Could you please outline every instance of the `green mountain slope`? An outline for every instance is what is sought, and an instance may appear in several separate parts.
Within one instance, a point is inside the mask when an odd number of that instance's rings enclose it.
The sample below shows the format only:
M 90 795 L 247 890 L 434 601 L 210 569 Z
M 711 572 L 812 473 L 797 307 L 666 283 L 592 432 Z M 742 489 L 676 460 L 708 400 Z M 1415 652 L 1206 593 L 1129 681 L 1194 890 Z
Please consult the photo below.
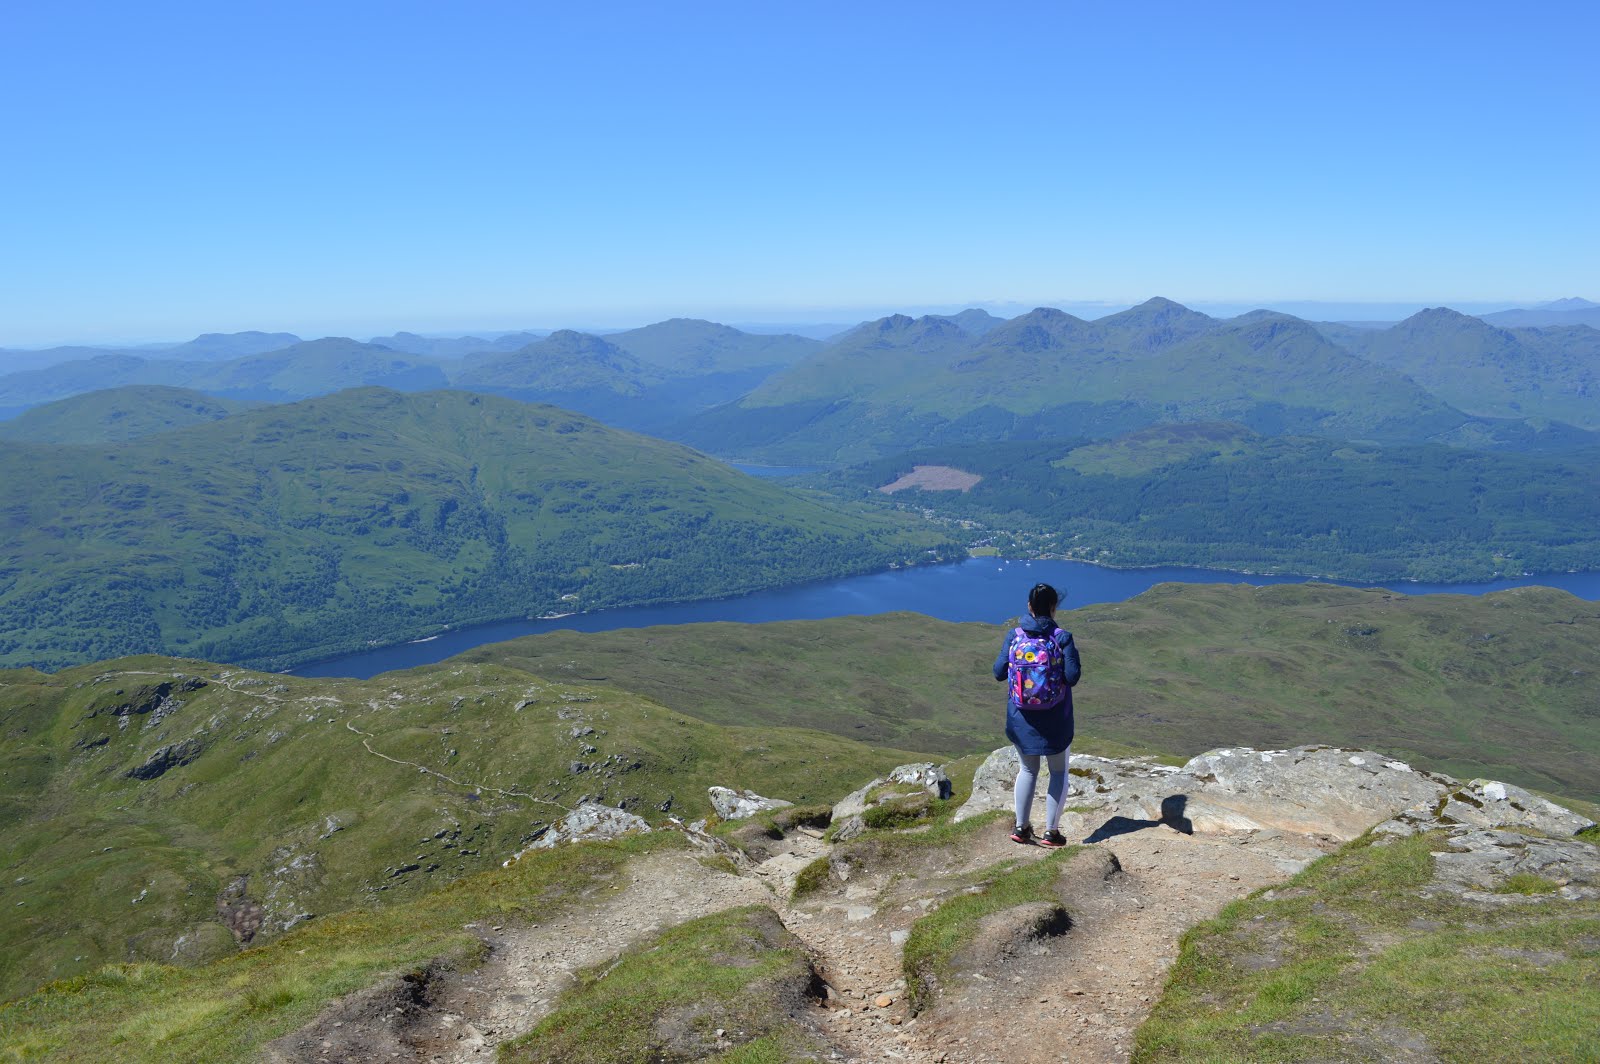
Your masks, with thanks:
M 430 892 L 463 875 L 496 867 L 585 798 L 625 807 L 653 821 L 709 814 L 708 786 L 756 787 L 803 802 L 832 797 L 913 756 L 798 728 L 712 726 L 614 689 L 545 679 L 506 667 L 451 664 L 366 681 L 305 680 L 175 659 L 142 657 L 72 669 L 50 677 L 30 670 L 0 672 L 0 894 L 8 917 L 0 926 L 0 999 L 114 961 L 189 963 L 224 955 L 322 915 Z
M 280 667 L 372 643 L 416 638 L 446 625 L 621 604 L 709 597 L 881 567 L 939 547 L 944 537 L 901 517 L 864 514 L 806 499 L 678 447 L 610 429 L 566 411 L 456 392 L 407 395 L 371 388 L 259 411 L 102 449 L 0 443 L 0 480 L 15 487 L 0 518 L 0 664 L 54 667 L 125 653 L 171 652 Z
M 1592 677 L 1600 674 L 1600 606 L 1549 588 L 1528 588 L 1477 596 L 1416 596 L 1315 584 L 1265 586 L 1163 584 L 1128 602 L 1065 610 L 1059 617 L 1081 648 L 1086 676 L 1075 695 L 1081 748 L 1159 751 L 1186 756 L 1229 744 L 1269 748 L 1319 742 L 1373 747 L 1464 778 L 1487 776 L 1591 800 L 1600 795 L 1600 718 L 1594 713 Z M 1004 690 L 989 673 L 1004 630 L 999 625 L 951 624 L 910 613 L 755 625 L 706 624 L 651 628 L 629 633 L 627 655 L 600 655 L 595 647 L 614 644 L 619 635 L 555 632 L 478 648 L 451 660 L 512 666 L 567 680 L 609 684 L 713 722 L 802 724 L 878 744 L 959 754 L 1002 746 Z
M 249 407 L 240 401 L 214 398 L 192 390 L 158 385 L 133 385 L 87 393 L 35 407 L 10 420 L 0 422 L 0 439 L 36 443 L 103 443 L 128 440 L 224 418 Z
M 1600 488 L 1593 449 L 1564 458 L 1423 446 L 1348 444 L 1324 438 L 1259 435 L 1235 424 L 1160 426 L 1102 443 L 1055 441 L 973 444 L 925 449 L 813 479 L 845 498 L 890 498 L 895 505 L 978 523 L 995 533 L 1020 536 L 1023 549 L 1122 565 L 1187 564 L 1319 574 L 1354 580 L 1416 579 L 1446 581 L 1489 579 L 1502 573 L 1600 568 Z M 967 491 L 909 489 L 886 496 L 879 492 L 918 466 L 952 467 L 983 478 Z
M 685 319 L 674 320 L 604 337 L 563 329 L 511 352 L 472 357 L 454 372 L 453 382 L 457 387 L 535 402 L 546 402 L 592 416 L 616 426 L 652 433 L 714 405 L 739 397 L 779 368 L 821 347 L 822 343 L 798 337 L 747 334 L 715 323 Z
M 751 334 L 720 324 L 697 319 L 676 318 L 635 329 L 607 335 L 606 340 L 643 361 L 675 372 L 696 374 L 760 370 L 767 371 L 796 362 L 825 346 L 821 341 L 785 334 Z
M 1445 401 L 1471 414 L 1493 417 L 1542 417 L 1564 421 L 1585 429 L 1600 429 L 1600 330 L 1577 324 L 1553 329 L 1501 328 L 1444 308 L 1426 309 L 1390 328 L 1363 333 L 1358 354 L 1407 375 Z
M 531 399 L 536 396 L 599 393 L 627 397 L 636 397 L 643 388 L 660 382 L 666 375 L 661 369 L 648 365 L 603 337 L 568 330 L 560 330 L 509 353 L 474 360 L 455 374 L 454 385 L 469 390 L 498 392 Z
M 1048 308 L 1037 309 L 974 337 L 947 319 L 892 317 L 858 328 L 824 351 L 771 378 L 745 398 L 701 416 L 681 427 L 681 439 L 720 451 L 788 461 L 850 461 L 932 443 L 1117 434 L 1155 423 L 1228 418 L 1267 432 L 1297 432 L 1359 439 L 1420 441 L 1458 430 L 1472 420 L 1401 374 L 1351 354 L 1299 319 L 1259 311 L 1225 323 L 1157 298 L 1130 310 L 1091 322 Z
M 705 786 L 722 784 L 801 801 L 829 800 L 912 754 L 790 726 L 810 719 L 835 733 L 937 738 L 957 750 L 989 750 L 1002 743 L 1001 688 L 987 675 L 1001 627 L 947 624 L 910 614 L 751 626 L 711 625 L 530 637 L 431 666 L 362 681 L 297 679 L 175 659 L 134 658 L 46 675 L 25 669 L 0 674 L 0 896 L 10 917 L 0 928 L 0 993 L 7 996 L 112 959 L 187 964 L 235 953 L 235 931 L 262 943 L 296 926 L 295 951 L 250 950 L 214 978 L 250 971 L 251 956 L 299 963 L 307 984 L 284 998 L 325 997 L 364 983 L 328 988 L 324 969 L 356 966 L 360 980 L 443 951 L 436 932 L 560 902 L 561 883 L 523 891 L 501 875 L 474 886 L 469 873 L 494 866 L 585 795 L 623 804 L 653 820 L 705 812 Z M 1087 666 L 1077 693 L 1080 749 L 1157 748 L 1183 754 L 1224 746 L 1281 747 L 1309 741 L 1376 749 L 1463 777 L 1485 775 L 1592 798 L 1600 794 L 1600 733 L 1588 680 L 1600 666 L 1600 608 L 1546 588 L 1475 597 L 1402 595 L 1315 585 L 1262 587 L 1167 585 L 1127 603 L 1064 611 Z M 155 964 L 55 987 L 63 1019 L 82 1018 L 80 993 L 180 977 Z M 410 912 L 422 942 L 409 940 L 393 914 Z M 355 909 L 354 922 L 327 920 L 330 914 Z

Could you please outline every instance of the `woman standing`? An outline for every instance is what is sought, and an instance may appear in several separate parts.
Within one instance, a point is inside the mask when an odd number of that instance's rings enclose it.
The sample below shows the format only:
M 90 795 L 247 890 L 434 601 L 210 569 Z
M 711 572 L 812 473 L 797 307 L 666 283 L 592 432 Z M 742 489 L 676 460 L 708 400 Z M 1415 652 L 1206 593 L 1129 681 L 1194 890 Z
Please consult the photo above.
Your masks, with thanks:
M 1015 783 L 1015 827 L 1010 836 L 1014 842 L 1052 847 L 1065 846 L 1066 840 L 1057 828 L 1068 789 L 1068 753 L 1074 734 L 1072 689 L 1081 676 L 1081 666 L 1072 635 L 1057 626 L 1054 615 L 1060 596 L 1050 584 L 1036 584 L 1028 594 L 1028 616 L 1008 634 L 993 668 L 996 681 L 1010 681 L 1005 733 L 1017 749 L 1021 767 Z M 1046 809 L 1046 833 L 1036 839 L 1029 819 L 1042 757 L 1050 767 Z

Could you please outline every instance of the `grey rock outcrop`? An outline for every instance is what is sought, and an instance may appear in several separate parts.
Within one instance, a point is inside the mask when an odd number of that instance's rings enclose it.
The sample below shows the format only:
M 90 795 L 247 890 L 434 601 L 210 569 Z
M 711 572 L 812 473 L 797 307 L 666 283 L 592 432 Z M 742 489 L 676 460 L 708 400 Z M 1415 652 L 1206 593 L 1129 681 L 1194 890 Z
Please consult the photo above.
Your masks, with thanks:
M 1588 900 L 1600 898 L 1600 848 L 1579 839 L 1532 836 L 1513 830 L 1482 829 L 1460 825 L 1451 831 L 1448 850 L 1434 853 L 1434 879 L 1425 896 L 1439 889 L 1484 903 L 1517 904 L 1554 896 L 1566 900 Z M 1509 888 L 1513 886 L 1512 876 L 1531 877 L 1527 894 Z
M 1554 836 L 1571 836 L 1593 825 L 1593 821 L 1514 785 L 1481 779 L 1462 784 L 1446 776 L 1434 775 L 1442 785 L 1440 794 L 1429 802 L 1403 810 L 1372 829 L 1375 834 L 1400 837 L 1438 828 L 1459 826 L 1482 830 L 1507 829 L 1511 830 L 1528 829 Z
M 724 820 L 746 819 L 766 810 L 790 807 L 793 803 L 784 800 L 763 797 L 750 790 L 736 791 L 732 789 L 713 785 L 708 790 L 711 803 L 718 816 Z
M 1514 786 L 1484 779 L 1465 784 L 1445 775 L 1424 771 L 1377 752 L 1308 745 L 1278 752 L 1229 747 L 1200 754 L 1179 769 L 1143 759 L 1109 759 L 1077 754 L 1070 758 L 1071 785 L 1067 804 L 1099 819 L 1121 817 L 1136 822 L 1182 824 L 1182 829 L 1202 832 L 1277 831 L 1347 842 L 1371 829 L 1396 836 L 1443 826 L 1465 825 L 1481 829 L 1517 827 L 1570 836 L 1593 822 Z M 1013 747 L 996 749 L 976 772 L 971 796 L 955 816 L 959 821 L 995 809 L 1010 809 L 1018 761 Z
M 188 764 L 198 758 L 205 748 L 198 739 L 190 738 L 178 743 L 160 747 L 147 758 L 143 763 L 128 771 L 126 775 L 131 778 L 148 781 L 159 777 L 174 768 Z
M 833 821 L 839 822 L 858 816 L 868 808 L 871 793 L 890 784 L 910 785 L 920 787 L 935 797 L 948 798 L 951 794 L 951 783 L 944 769 L 931 763 L 912 763 L 896 767 L 886 776 L 876 778 L 847 796 L 835 805 L 833 811 Z M 1014 751 L 1011 762 L 1016 763 Z
M 620 809 L 594 802 L 583 802 L 560 822 L 546 829 L 537 840 L 511 858 L 513 860 L 532 850 L 552 848 L 562 843 L 616 838 L 630 832 L 650 832 L 652 827 L 643 818 Z

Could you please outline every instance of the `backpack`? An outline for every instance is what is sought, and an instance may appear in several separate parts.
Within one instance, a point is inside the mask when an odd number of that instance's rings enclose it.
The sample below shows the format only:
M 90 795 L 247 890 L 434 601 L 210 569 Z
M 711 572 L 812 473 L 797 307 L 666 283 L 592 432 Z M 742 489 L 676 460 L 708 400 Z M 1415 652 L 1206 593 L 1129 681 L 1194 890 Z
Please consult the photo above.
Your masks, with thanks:
M 1009 663 L 1011 696 L 1020 709 L 1035 710 L 1054 708 L 1065 700 L 1068 690 L 1064 674 L 1064 657 L 1056 638 L 1062 631 L 1059 627 L 1044 635 L 1033 635 L 1018 627 L 1014 631 L 1008 659 Z

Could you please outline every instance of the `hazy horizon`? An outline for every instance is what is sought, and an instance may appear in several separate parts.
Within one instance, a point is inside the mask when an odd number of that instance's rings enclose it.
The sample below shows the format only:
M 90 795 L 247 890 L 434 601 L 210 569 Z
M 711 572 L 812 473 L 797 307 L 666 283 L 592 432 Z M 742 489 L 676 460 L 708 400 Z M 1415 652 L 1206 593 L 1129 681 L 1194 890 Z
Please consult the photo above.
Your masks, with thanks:
M 134 348 L 187 342 L 201 335 L 249 332 L 291 333 L 307 340 L 339 335 L 364 341 L 406 332 L 436 339 L 478 335 L 487 338 L 521 331 L 548 332 L 565 329 L 594 333 L 612 333 L 646 326 L 675 318 L 708 320 L 746 331 L 777 332 L 786 326 L 801 330 L 831 325 L 842 329 L 897 313 L 914 316 L 955 314 L 968 309 L 979 309 L 1006 319 L 1043 307 L 1055 308 L 1088 320 L 1119 313 L 1157 296 L 1133 301 L 1055 301 L 1040 303 L 915 304 L 903 307 L 822 307 L 803 314 L 796 308 L 777 308 L 764 315 L 747 311 L 745 317 L 704 313 L 664 313 L 653 318 L 626 314 L 594 321 L 499 324 L 437 328 L 366 323 L 365 327 L 328 330 L 312 323 L 299 328 L 280 323 L 250 324 L 234 328 L 194 328 L 180 334 L 98 338 L 86 335 L 28 342 L 8 342 L 0 336 L 0 350 L 44 350 L 60 347 Z M 1573 295 L 1530 301 L 1443 302 L 1403 301 L 1360 303 L 1310 300 L 1194 302 L 1162 296 L 1212 317 L 1227 318 L 1257 310 L 1271 310 L 1315 321 L 1399 321 L 1426 308 L 1443 307 L 1470 315 L 1545 305 Z
M 1560 0 L 1521 20 L 1488 3 L 1398 6 L 1363 0 L 1325 9 L 1248 0 L 1221 8 L 1158 2 L 1139 9 L 1023 2 L 992 13 L 946 3 L 666 6 L 625 0 L 598 9 L 491 3 L 464 8 L 405 1 L 222 7 L 181 1 L 126 7 L 17 6 L 0 41 L 0 93 L 11 165 L 1 169 L 0 344 L 147 342 L 245 328 L 342 335 L 631 325 L 681 315 L 735 322 L 862 320 L 888 311 L 975 306 L 1126 306 L 1158 293 L 1191 306 L 1523 305 L 1600 291 L 1600 213 L 1593 209 L 1600 139 L 1592 135 L 1600 69 L 1589 54 L 1600 6 Z

